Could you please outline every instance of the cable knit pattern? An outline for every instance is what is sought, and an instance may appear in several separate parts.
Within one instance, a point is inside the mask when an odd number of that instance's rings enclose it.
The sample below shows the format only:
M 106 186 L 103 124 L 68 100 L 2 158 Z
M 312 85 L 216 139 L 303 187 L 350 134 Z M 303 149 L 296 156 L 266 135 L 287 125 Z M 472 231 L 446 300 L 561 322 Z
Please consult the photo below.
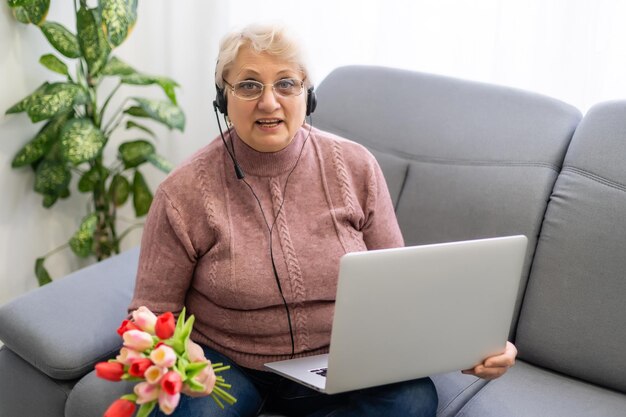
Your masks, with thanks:
M 245 183 L 234 176 L 232 161 L 226 153 L 219 137 L 178 167 L 162 182 L 157 191 L 144 228 L 135 293 L 129 309 L 145 305 L 157 313 L 170 310 L 177 314 L 184 307 L 196 317 L 192 338 L 225 354 L 242 366 L 263 370 L 263 363 L 289 358 L 291 351 L 291 342 L 282 299 L 278 291 L 270 257 L 270 240 L 259 204 L 272 222 L 284 197 L 285 203 L 276 220 L 273 253 L 276 267 L 291 314 L 295 340 L 295 357 L 328 352 L 340 259 L 347 251 L 403 246 L 403 242 L 382 174 L 372 155 L 360 145 L 305 125 L 287 147 L 276 153 L 261 153 L 249 147 L 231 130 L 232 145 L 239 164 L 245 173 Z M 284 195 L 283 188 L 291 169 L 294 168 Z

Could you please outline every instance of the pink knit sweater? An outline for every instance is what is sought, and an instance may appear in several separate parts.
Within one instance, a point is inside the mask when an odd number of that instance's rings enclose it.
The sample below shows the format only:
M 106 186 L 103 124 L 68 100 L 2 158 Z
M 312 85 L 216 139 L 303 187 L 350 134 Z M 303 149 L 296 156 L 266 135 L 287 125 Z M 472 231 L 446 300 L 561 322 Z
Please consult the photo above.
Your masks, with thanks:
M 166 311 L 179 312 L 184 305 L 196 318 L 193 339 L 227 355 L 242 366 L 261 369 L 264 363 L 288 358 L 291 352 L 291 342 L 286 313 L 271 265 L 269 232 L 256 199 L 244 182 L 236 178 L 232 164 L 219 138 L 199 151 L 169 175 L 158 188 L 144 228 L 135 293 L 129 310 L 145 305 L 157 313 Z M 233 133 L 235 154 L 248 182 L 258 197 L 270 229 L 278 212 L 271 236 L 274 259 L 283 292 L 289 306 L 294 333 L 296 357 L 328 352 L 340 256 L 348 252 L 402 246 L 403 242 L 383 175 L 373 156 L 361 145 L 313 128 L 307 141 L 309 126 L 301 128 L 288 148 L 275 153 L 260 153 L 249 147 Z M 297 161 L 296 166 L 285 187 L 286 178 Z

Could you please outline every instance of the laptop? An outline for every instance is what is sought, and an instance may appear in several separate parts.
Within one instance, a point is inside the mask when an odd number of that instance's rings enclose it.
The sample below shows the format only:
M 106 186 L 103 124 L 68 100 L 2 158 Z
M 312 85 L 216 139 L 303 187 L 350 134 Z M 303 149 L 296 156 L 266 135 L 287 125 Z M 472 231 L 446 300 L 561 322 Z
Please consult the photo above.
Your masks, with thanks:
M 341 258 L 329 353 L 264 364 L 267 369 L 321 392 L 332 394 L 409 380 L 451 371 L 471 368 L 488 357 L 504 351 L 514 311 L 528 239 L 522 235 L 350 253 Z

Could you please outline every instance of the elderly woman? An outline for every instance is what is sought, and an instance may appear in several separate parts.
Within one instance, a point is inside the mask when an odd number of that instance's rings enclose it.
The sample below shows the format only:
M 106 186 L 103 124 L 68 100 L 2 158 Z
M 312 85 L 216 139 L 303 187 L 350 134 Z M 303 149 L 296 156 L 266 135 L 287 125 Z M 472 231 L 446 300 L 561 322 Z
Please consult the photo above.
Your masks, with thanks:
M 305 119 L 315 108 L 315 98 L 309 75 L 296 42 L 283 29 L 271 26 L 252 26 L 226 36 L 221 42 L 215 78 L 218 93 L 215 105 L 225 116 L 229 130 L 199 151 L 168 176 L 157 191 L 145 226 L 135 293 L 130 310 L 146 305 L 154 312 L 179 311 L 185 306 L 196 318 L 192 347 L 211 361 L 232 365 L 226 376 L 238 403 L 220 412 L 212 400 L 202 393 L 187 392 L 175 412 L 175 416 L 256 416 L 262 409 L 300 416 L 435 416 L 437 397 L 432 381 L 427 378 L 332 396 L 321 394 L 263 370 L 263 363 L 328 352 L 340 256 L 348 252 L 403 246 L 402 238 L 383 176 L 373 156 L 358 144 L 313 128 Z M 505 352 L 466 372 L 486 378 L 498 377 L 515 361 L 515 348 L 509 344 Z

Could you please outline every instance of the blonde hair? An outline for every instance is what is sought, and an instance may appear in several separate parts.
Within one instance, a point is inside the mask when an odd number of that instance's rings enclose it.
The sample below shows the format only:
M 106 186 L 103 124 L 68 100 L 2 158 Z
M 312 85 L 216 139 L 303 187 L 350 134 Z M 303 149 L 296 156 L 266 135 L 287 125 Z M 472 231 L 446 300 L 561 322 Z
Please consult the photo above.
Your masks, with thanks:
M 220 89 L 224 89 L 224 79 L 227 75 L 242 46 L 250 47 L 256 53 L 264 52 L 282 58 L 288 62 L 296 64 L 303 73 L 305 78 L 305 87 L 309 88 L 312 84 L 301 46 L 296 37 L 283 26 L 270 24 L 253 24 L 232 32 L 223 37 L 220 43 L 215 74 L 215 83 Z

